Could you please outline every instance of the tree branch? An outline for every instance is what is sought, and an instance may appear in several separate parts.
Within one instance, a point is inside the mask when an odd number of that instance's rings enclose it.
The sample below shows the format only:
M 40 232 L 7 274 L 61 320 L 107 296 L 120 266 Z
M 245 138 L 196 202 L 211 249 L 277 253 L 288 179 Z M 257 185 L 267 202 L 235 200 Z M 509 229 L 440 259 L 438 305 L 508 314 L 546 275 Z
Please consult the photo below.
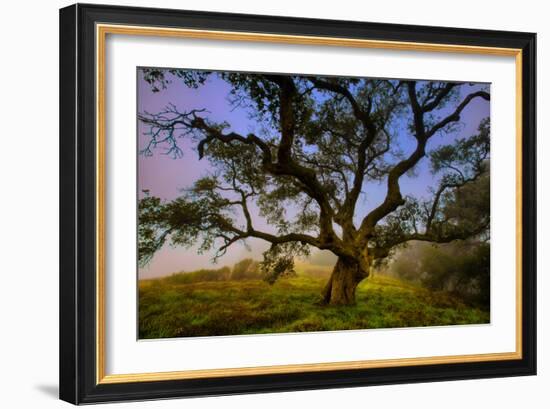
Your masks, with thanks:
M 425 103 L 422 107 L 423 112 L 429 112 L 437 108 L 444 98 L 449 95 L 454 88 L 461 84 L 457 83 L 447 83 L 444 88 L 439 90 L 436 94 L 431 102 Z
M 468 95 L 464 99 L 457 107 L 454 112 L 449 115 L 436 124 L 429 130 L 426 132 L 426 136 L 429 138 L 435 134 L 439 130 L 443 128 L 447 125 L 453 122 L 458 122 L 460 119 L 460 114 L 473 99 L 480 97 L 488 101 L 491 99 L 489 93 L 482 91 L 478 91 Z
M 400 191 L 399 182 L 400 177 L 415 166 L 426 155 L 425 150 L 427 142 L 436 132 L 450 123 L 460 121 L 460 114 L 464 109 L 474 98 L 479 97 L 489 100 L 489 94 L 482 91 L 475 92 L 468 95 L 464 99 L 457 107 L 453 113 L 444 118 L 430 129 L 426 131 L 424 121 L 424 114 L 426 111 L 426 107 L 422 107 L 417 98 L 416 87 L 416 81 L 407 81 L 408 93 L 413 115 L 413 125 L 417 142 L 416 148 L 411 155 L 397 164 L 388 174 L 387 190 L 387 194 L 383 203 L 369 213 L 364 219 L 361 225 L 360 230 L 363 237 L 367 238 L 372 232 L 377 223 L 383 218 L 395 210 L 405 202 Z M 443 89 L 440 95 L 427 107 L 432 111 L 435 107 L 430 106 L 436 101 L 440 102 L 444 99 L 444 94 L 449 92 L 453 88 L 449 86 Z
M 369 111 L 363 110 L 352 94 L 348 89 L 341 85 L 334 82 L 329 82 L 316 77 L 309 77 L 308 79 L 314 84 L 315 88 L 324 90 L 339 94 L 345 98 L 350 104 L 352 108 L 354 115 L 358 119 L 367 127 L 367 123 L 370 128 Z

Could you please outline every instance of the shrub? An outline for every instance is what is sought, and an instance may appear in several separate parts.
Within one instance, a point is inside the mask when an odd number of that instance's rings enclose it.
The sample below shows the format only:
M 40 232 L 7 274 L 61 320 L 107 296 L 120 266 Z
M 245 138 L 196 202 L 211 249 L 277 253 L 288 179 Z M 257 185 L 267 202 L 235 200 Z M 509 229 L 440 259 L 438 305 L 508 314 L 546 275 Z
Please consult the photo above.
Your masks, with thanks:
M 432 290 L 440 290 L 454 292 L 465 300 L 479 304 L 488 310 L 490 299 L 490 244 L 485 242 L 466 241 L 468 242 L 456 242 L 444 245 L 437 245 L 425 243 L 413 243 L 407 248 L 400 251 L 389 264 L 387 268 L 390 273 L 404 279 L 421 284 Z
M 259 263 L 252 259 L 248 258 L 242 260 L 234 265 L 230 278 L 233 280 L 260 279 L 261 279 L 261 274 L 260 272 Z
M 187 273 L 183 272 L 174 274 L 165 278 L 166 281 L 173 284 L 187 284 L 200 282 L 223 281 L 228 280 L 231 274 L 231 269 L 225 265 L 224 267 L 217 269 L 202 269 Z

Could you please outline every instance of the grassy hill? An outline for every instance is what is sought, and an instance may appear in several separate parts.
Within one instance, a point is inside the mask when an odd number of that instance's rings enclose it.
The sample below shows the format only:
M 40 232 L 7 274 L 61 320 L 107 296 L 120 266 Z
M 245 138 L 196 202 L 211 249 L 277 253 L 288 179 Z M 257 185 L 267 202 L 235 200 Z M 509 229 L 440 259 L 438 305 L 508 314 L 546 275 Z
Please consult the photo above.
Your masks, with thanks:
M 336 307 L 316 305 L 327 278 L 301 274 L 295 277 L 281 279 L 272 285 L 258 279 L 231 280 L 225 269 L 223 278 L 196 282 L 185 274 L 179 274 L 159 279 L 139 280 L 139 335 L 140 339 L 155 338 L 296 332 L 311 331 L 409 327 L 489 323 L 489 312 L 465 304 L 448 293 L 431 291 L 387 276 L 373 276 L 361 283 L 357 291 L 357 302 L 355 306 Z M 199 278 L 215 277 L 204 273 L 198 274 Z

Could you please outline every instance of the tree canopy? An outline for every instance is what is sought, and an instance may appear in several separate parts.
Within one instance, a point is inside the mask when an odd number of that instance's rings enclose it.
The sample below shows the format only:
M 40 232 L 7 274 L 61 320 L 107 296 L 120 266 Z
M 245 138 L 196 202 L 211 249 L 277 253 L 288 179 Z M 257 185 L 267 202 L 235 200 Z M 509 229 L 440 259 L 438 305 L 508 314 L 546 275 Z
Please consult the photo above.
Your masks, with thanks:
M 197 180 L 172 202 L 146 195 L 139 203 L 139 262 L 145 265 L 166 242 L 186 247 L 199 243 L 202 250 L 215 249 L 215 257 L 220 257 L 234 244 L 254 237 L 271 243 L 261 265 L 272 280 L 292 270 L 294 256 L 307 254 L 312 247 L 330 251 L 340 258 L 328 288 L 327 302 L 349 303 L 358 282 L 367 277 L 373 263 L 387 257 L 395 247 L 416 240 L 444 243 L 481 234 L 489 228 L 489 193 L 471 196 L 465 188 L 487 174 L 490 155 L 490 126 L 488 117 L 482 120 L 475 134 L 464 137 L 454 137 L 465 109 L 475 99 L 489 102 L 488 88 L 482 85 L 451 82 L 240 73 L 179 70 L 143 69 L 143 78 L 155 92 L 162 92 L 174 81 L 182 81 L 187 87 L 199 89 L 213 77 L 230 85 L 229 101 L 232 106 L 245 109 L 258 125 L 255 133 L 239 134 L 226 122 L 214 122 L 202 106 L 182 111 L 172 103 L 160 112 L 140 112 L 138 118 L 146 126 L 148 141 L 140 153 L 149 156 L 161 149 L 174 159 L 182 157 L 181 140 L 192 140 L 199 158 L 209 161 L 215 171 Z M 411 174 L 422 160 L 429 161 L 431 172 L 437 176 L 430 197 L 402 195 L 400 180 L 405 174 Z M 368 186 L 374 182 L 385 184 L 385 198 L 366 214 L 360 214 L 357 204 L 361 195 L 369 195 Z M 272 228 L 269 232 L 258 228 L 251 213 L 252 204 Z M 429 141 L 437 134 L 448 137 L 448 142 L 429 149 Z

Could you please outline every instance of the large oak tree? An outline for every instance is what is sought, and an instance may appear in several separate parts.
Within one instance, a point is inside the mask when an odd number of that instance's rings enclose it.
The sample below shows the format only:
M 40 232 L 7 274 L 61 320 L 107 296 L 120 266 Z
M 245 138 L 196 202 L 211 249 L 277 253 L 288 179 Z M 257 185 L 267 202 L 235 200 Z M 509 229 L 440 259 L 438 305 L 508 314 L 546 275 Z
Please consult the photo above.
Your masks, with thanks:
M 183 81 L 187 87 L 200 89 L 212 77 L 230 84 L 230 103 L 249 112 L 259 129 L 257 133 L 239 134 L 226 122 L 214 122 L 202 107 L 182 111 L 173 103 L 161 112 L 139 112 L 139 120 L 145 125 L 148 142 L 140 153 L 151 156 L 160 147 L 175 158 L 182 157 L 181 139 L 193 140 L 199 158 L 208 160 L 215 172 L 198 180 L 174 201 L 165 201 L 153 196 L 145 196 L 139 203 L 139 259 L 143 265 L 167 242 L 188 247 L 199 243 L 202 250 L 215 250 L 216 257 L 222 256 L 231 245 L 251 238 L 263 239 L 271 244 L 261 265 L 270 281 L 292 270 L 294 257 L 308 253 L 311 247 L 330 251 L 339 257 L 322 295 L 323 302 L 331 304 L 354 303 L 356 286 L 370 274 L 374 263 L 388 257 L 395 248 L 413 240 L 442 243 L 477 235 L 487 230 L 489 225 L 488 201 L 463 199 L 457 207 L 457 191 L 486 174 L 489 158 L 489 120 L 481 120 L 478 133 L 459 139 L 455 132 L 464 110 L 475 98 L 489 104 L 490 95 L 483 86 L 450 82 L 397 80 L 241 73 L 212 73 L 200 71 L 146 69 L 141 73 L 153 90 L 161 92 L 175 81 Z M 430 161 L 434 181 L 429 198 L 404 196 L 399 185 L 404 175 L 411 175 L 422 160 Z M 373 182 L 385 185 L 385 198 L 367 213 L 361 215 L 360 197 L 368 196 Z M 273 228 L 266 232 L 256 226 L 252 206 Z M 439 134 L 448 140 L 429 150 L 429 141 Z M 406 148 L 402 142 L 408 138 L 410 142 Z

